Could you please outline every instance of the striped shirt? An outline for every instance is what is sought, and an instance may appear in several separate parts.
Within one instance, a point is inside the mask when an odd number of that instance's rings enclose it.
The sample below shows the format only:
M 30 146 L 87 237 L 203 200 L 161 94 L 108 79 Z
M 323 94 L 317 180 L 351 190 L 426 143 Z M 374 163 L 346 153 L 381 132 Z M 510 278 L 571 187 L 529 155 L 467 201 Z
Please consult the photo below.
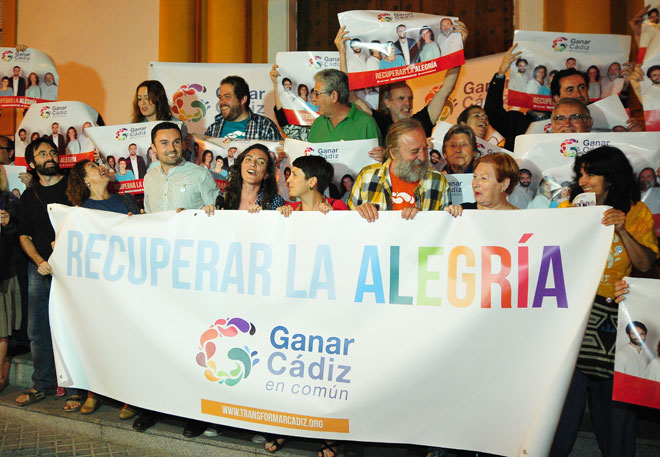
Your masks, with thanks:
M 145 193 L 144 202 L 145 212 L 150 213 L 180 209 L 198 209 L 208 205 L 214 205 L 219 192 L 214 179 L 209 170 L 183 160 L 180 165 L 170 168 L 166 175 L 161 166 L 157 166 L 148 171 L 144 179 L 144 187 Z

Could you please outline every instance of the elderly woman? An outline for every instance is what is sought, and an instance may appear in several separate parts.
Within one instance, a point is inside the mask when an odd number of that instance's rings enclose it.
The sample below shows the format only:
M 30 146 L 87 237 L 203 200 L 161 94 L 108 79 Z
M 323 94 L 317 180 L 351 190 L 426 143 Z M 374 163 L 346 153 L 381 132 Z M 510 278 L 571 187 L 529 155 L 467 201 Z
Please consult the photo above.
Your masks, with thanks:
M 591 416 L 599 446 L 604 455 L 634 455 L 636 413 L 633 406 L 612 401 L 612 397 L 616 335 L 611 324 L 617 321 L 618 305 L 615 300 L 615 283 L 631 273 L 633 267 L 642 272 L 650 272 L 659 253 L 651 212 L 640 200 L 640 194 L 630 162 L 618 148 L 604 146 L 592 150 L 576 158 L 573 168 L 575 176 L 571 191 L 571 201 L 582 192 L 595 192 L 597 204 L 612 206 L 603 213 L 602 225 L 614 226 L 614 235 L 607 263 L 599 285 L 587 326 L 586 335 L 579 353 L 572 381 L 568 391 L 551 451 L 549 456 L 567 456 L 571 451 L 579 428 L 587 398 L 590 402 Z M 561 204 L 560 208 L 567 207 L 571 204 L 567 201 Z
M 230 178 L 224 196 L 223 209 L 234 209 L 247 210 L 251 212 L 257 212 L 262 209 L 274 210 L 286 204 L 281 196 L 277 194 L 276 170 L 274 162 L 267 147 L 261 144 L 254 144 L 239 155 L 232 166 L 230 172 Z
M 136 180 L 132 170 L 127 170 L 128 159 L 121 157 L 118 162 L 118 169 L 115 174 L 115 179 L 119 182 L 125 181 Z
M 457 120 L 457 124 L 462 124 L 470 127 L 478 138 L 485 140 L 490 126 L 487 114 L 481 106 L 477 105 L 471 105 L 462 111 Z
M 125 214 L 139 214 L 140 210 L 134 198 L 129 194 L 110 194 L 107 187 L 110 180 L 109 172 L 104 168 L 86 159 L 75 164 L 69 174 L 67 186 L 67 196 L 73 205 L 93 209 Z M 92 414 L 100 405 L 100 399 L 88 391 L 86 400 L 82 407 L 78 406 L 82 414 Z M 120 419 L 130 419 L 136 412 L 129 406 L 125 404 L 120 413 Z M 80 401 L 80 394 L 73 394 L 69 399 L 73 399 L 77 395 Z M 75 411 L 77 408 L 70 408 L 65 411 Z
M 456 125 L 449 129 L 444 138 L 442 149 L 443 155 L 448 164 L 441 171 L 446 174 L 457 174 L 472 173 L 474 168 L 473 163 L 478 151 L 475 133 L 471 128 L 466 125 Z

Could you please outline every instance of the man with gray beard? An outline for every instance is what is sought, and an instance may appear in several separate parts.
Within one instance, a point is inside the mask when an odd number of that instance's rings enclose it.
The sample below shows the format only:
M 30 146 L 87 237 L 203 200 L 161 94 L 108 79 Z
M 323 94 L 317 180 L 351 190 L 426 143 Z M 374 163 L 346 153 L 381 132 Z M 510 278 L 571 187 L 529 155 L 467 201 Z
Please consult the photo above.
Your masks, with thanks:
M 419 121 L 412 118 L 398 120 L 390 129 L 385 140 L 386 160 L 363 168 L 354 183 L 348 203 L 350 209 L 355 210 L 370 223 L 378 218 L 378 210 L 401 210 L 402 219 L 412 219 L 419 210 L 441 210 L 452 202 L 447 181 L 443 175 L 429 167 L 429 152 L 426 135 Z

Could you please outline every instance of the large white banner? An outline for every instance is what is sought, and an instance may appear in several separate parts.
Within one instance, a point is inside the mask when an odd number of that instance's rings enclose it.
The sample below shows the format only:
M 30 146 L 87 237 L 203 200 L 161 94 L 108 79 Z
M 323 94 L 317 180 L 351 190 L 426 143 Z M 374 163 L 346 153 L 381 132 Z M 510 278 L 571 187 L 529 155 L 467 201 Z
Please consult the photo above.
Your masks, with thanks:
M 297 213 L 286 219 L 277 212 L 222 211 L 209 218 L 199 211 L 169 212 L 129 217 L 118 214 L 54 205 L 49 212 L 56 231 L 50 313 L 59 384 L 87 389 L 137 406 L 209 422 L 279 434 L 330 439 L 423 444 L 488 452 L 503 455 L 545 456 L 549 449 L 614 230 L 601 224 L 604 207 L 542 211 L 467 211 L 457 220 L 444 212 L 421 212 L 411 221 L 404 221 L 398 212 L 382 212 L 375 223 L 366 223 L 356 212 Z M 570 231 L 546 230 L 550 226 L 570 226 Z
M 220 81 L 228 76 L 237 75 L 245 79 L 250 89 L 250 102 L 249 106 L 254 113 L 266 116 L 275 121 L 274 112 L 274 98 L 272 94 L 272 82 L 269 76 L 271 66 L 267 64 L 186 63 L 150 62 L 148 78 L 159 80 L 164 86 L 172 107 L 173 116 L 186 123 L 189 133 L 205 133 L 206 129 L 213 123 L 216 115 L 220 114 L 219 103 L 219 91 Z
M 338 17 L 340 26 L 345 26 L 352 40 L 347 41 L 347 61 L 350 89 L 357 89 L 392 83 L 438 72 L 464 63 L 463 44 L 461 34 L 453 30 L 455 21 L 459 18 L 410 12 L 396 11 L 356 10 L 339 13 Z
M 350 174 L 354 179 L 364 167 L 376 162 L 368 154 L 369 151 L 379 145 L 377 139 L 372 139 L 332 142 L 318 143 L 310 143 L 298 140 L 287 138 L 284 143 L 284 151 L 287 153 L 290 163 L 300 156 L 312 155 L 320 155 L 333 165 L 334 171 L 333 182 L 340 187 L 342 178 L 345 174 Z
M 98 112 L 85 103 L 74 101 L 62 101 L 49 103 L 36 103 L 31 105 L 20 124 L 15 135 L 15 165 L 28 165 L 25 161 L 25 148 L 32 141 L 41 136 L 47 136 L 54 141 L 60 154 L 59 163 L 61 168 L 69 168 L 82 159 L 93 159 L 93 146 L 84 132 L 90 127 L 96 125 L 98 117 Z
M 0 82 L 0 108 L 27 108 L 32 104 L 57 100 L 59 79 L 54 63 L 51 57 L 39 50 L 28 48 L 23 51 L 19 51 L 14 48 L 0 47 L 0 74 L 3 78 Z
M 511 64 L 508 88 L 508 105 L 539 110 L 552 110 L 554 103 L 550 94 L 550 72 L 573 68 L 588 74 L 589 78 L 590 99 L 600 99 L 604 89 L 603 85 L 607 80 L 608 69 L 615 63 L 621 65 L 629 60 L 631 37 L 622 35 L 586 34 L 574 34 L 550 32 L 522 31 L 518 30 L 514 32 L 514 43 L 519 44 L 515 52 L 522 51 L 521 57 Z
M 630 287 L 630 292 L 619 305 L 614 380 L 613 399 L 660 409 L 660 316 L 658 302 L 660 295 L 660 280 L 637 278 L 625 278 Z

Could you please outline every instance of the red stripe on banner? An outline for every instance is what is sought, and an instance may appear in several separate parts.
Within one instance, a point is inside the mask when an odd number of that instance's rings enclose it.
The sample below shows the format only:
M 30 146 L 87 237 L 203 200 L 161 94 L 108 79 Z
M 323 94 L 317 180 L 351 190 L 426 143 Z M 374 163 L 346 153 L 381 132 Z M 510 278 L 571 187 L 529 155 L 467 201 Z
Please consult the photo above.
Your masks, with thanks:
M 644 112 L 646 131 L 660 131 L 660 110 L 651 110 L 647 111 L 645 110 Z
M 508 90 L 507 103 L 510 106 L 515 106 L 530 109 L 547 111 L 551 111 L 554 107 L 554 102 L 551 96 L 546 95 L 532 94 L 512 90 Z
M 430 61 L 389 69 L 349 73 L 349 87 L 351 90 L 388 84 L 438 72 L 464 64 L 465 60 L 463 51 L 462 49 L 453 53 Z
M 16 156 L 15 158 L 14 165 L 19 166 L 28 166 L 27 161 L 26 163 L 25 157 L 21 156 L 22 157 Z
M 224 191 L 228 184 L 228 182 L 229 181 L 216 179 L 216 181 L 215 179 L 216 185 L 221 192 L 225 192 Z
M 654 221 L 654 225 L 655 229 L 656 237 L 660 238 L 660 214 L 653 214 L 652 216 Z
M 284 113 L 287 119 L 288 123 L 294 125 L 311 126 L 314 121 L 318 116 L 318 114 L 313 114 L 307 111 L 301 110 L 295 110 L 291 109 L 283 108 Z
M 143 179 L 137 179 L 139 180 L 134 180 L 118 182 L 110 182 L 108 186 L 109 191 L 113 193 L 123 194 L 127 193 L 134 194 L 140 194 L 144 193 L 143 183 Z
M 653 381 L 615 371 L 614 375 L 613 396 L 613 400 L 645 406 L 660 409 L 660 382 Z
M 647 50 L 647 47 L 640 47 L 638 51 L 638 57 L 637 62 L 642 64 Z
M 52 100 L 38 99 L 29 97 L 21 96 L 0 96 L 0 108 L 27 108 L 33 104 L 38 103 L 54 102 Z
M 87 153 L 59 155 L 59 164 L 60 168 L 72 168 L 76 163 L 86 159 L 92 161 L 93 161 L 94 157 L 94 152 L 85 152 Z

